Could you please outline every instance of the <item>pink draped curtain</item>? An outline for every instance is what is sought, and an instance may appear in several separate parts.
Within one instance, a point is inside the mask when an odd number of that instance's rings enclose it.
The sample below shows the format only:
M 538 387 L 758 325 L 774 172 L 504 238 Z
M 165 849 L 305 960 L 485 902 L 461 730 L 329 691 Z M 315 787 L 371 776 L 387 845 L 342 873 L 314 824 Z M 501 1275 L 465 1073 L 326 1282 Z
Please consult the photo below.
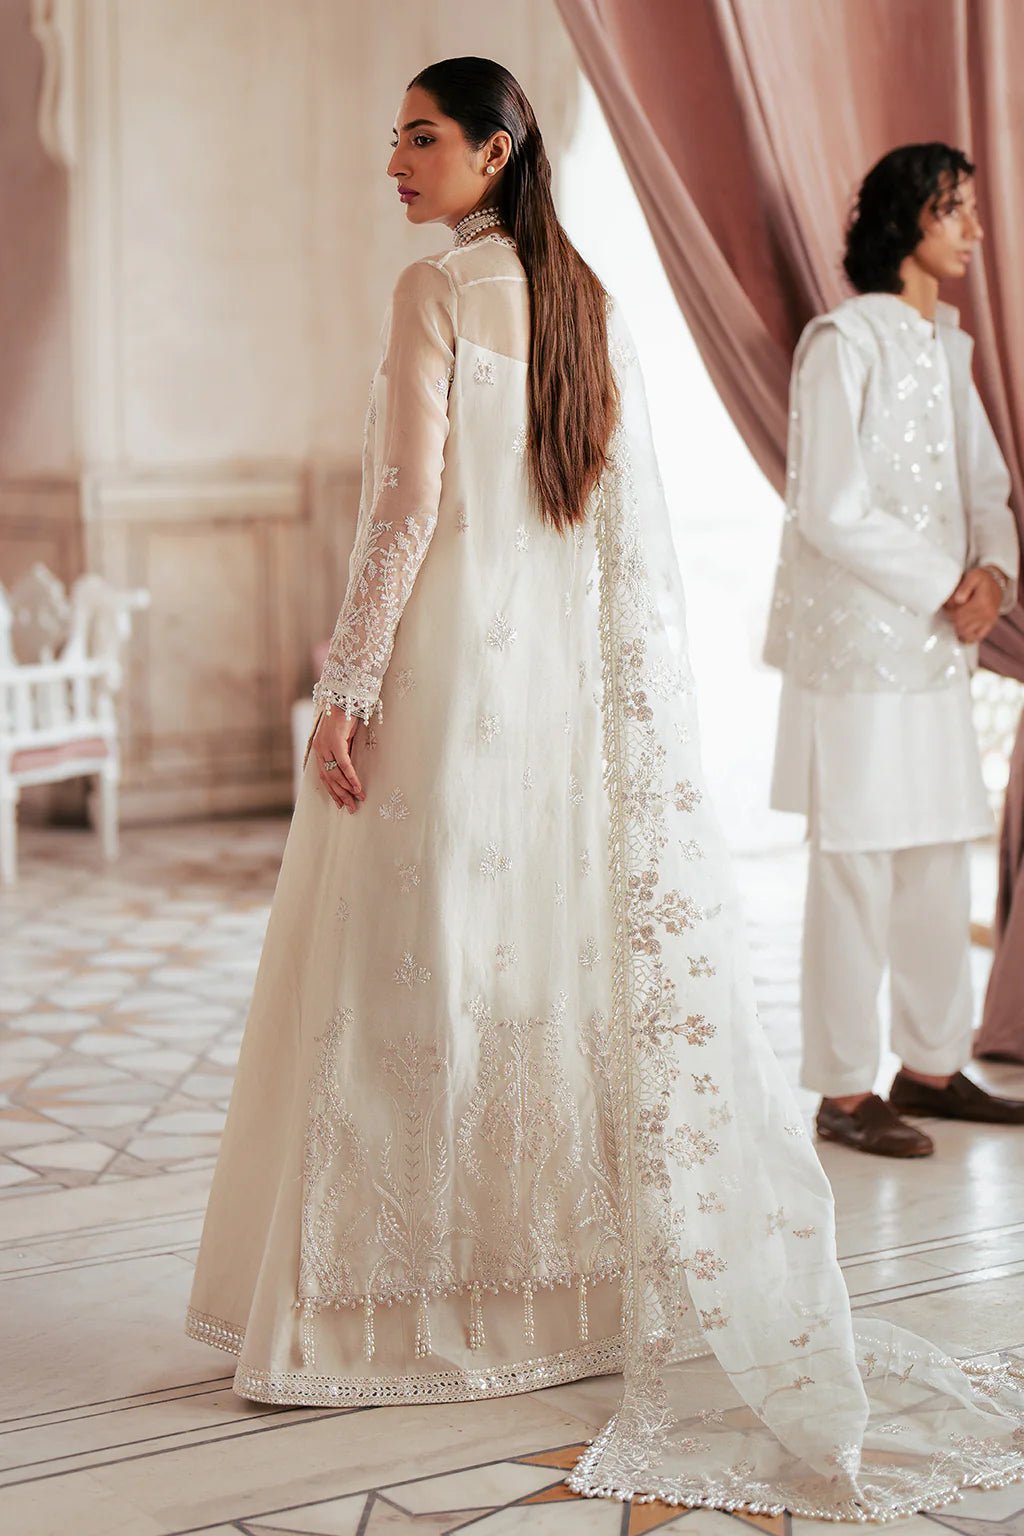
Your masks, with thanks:
M 979 164 L 978 192 L 987 232 L 984 255 L 952 298 L 977 342 L 977 380 L 1012 471 L 1018 519 L 1024 512 L 1024 375 L 1013 364 L 1024 355 L 1024 287 L 1017 268 L 1024 226 L 1024 0 L 702 0 L 557 0 L 563 17 L 599 98 L 644 210 L 673 289 L 717 389 L 763 471 L 779 489 L 783 481 L 789 365 L 803 323 L 849 293 L 841 269 L 843 233 L 857 183 L 875 160 L 897 143 L 941 138 L 965 148 Z M 982 657 L 993 670 L 1024 680 L 1024 608 L 1019 607 L 995 631 Z

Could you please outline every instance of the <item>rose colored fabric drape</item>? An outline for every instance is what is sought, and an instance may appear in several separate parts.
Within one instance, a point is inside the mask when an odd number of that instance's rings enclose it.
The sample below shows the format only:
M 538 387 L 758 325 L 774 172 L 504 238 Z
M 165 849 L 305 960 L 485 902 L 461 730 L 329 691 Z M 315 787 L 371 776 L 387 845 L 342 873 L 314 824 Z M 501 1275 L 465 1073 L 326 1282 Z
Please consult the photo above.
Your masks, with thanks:
M 982 1025 L 975 1041 L 975 1055 L 1024 1061 L 1024 722 L 1023 718 L 1011 759 L 1011 770 L 1001 832 L 999 856 L 999 883 L 995 921 L 996 951 L 989 980 Z
M 1024 238 L 1024 4 L 1018 0 L 715 0 L 558 0 L 559 9 L 598 96 L 645 213 L 674 292 L 716 387 L 760 466 L 779 489 L 784 475 L 788 376 L 792 349 L 805 322 L 849 293 L 840 266 L 844 228 L 860 178 L 884 152 L 902 142 L 942 139 L 964 147 L 979 166 L 978 193 L 987 234 L 983 255 L 951 298 L 976 341 L 976 377 L 1012 474 L 1017 521 L 1024 523 L 1024 290 L 1019 270 Z M 1024 937 L 1022 841 L 1004 833 L 1004 875 L 1003 948 L 989 992 L 988 1013 L 1018 1017 L 1017 1049 L 1024 1058 L 1024 964 L 1009 959 Z M 995 671 L 1024 681 L 1024 607 L 1017 606 L 983 648 L 982 661 Z M 1016 752 L 1006 814 L 1024 801 L 1024 752 Z

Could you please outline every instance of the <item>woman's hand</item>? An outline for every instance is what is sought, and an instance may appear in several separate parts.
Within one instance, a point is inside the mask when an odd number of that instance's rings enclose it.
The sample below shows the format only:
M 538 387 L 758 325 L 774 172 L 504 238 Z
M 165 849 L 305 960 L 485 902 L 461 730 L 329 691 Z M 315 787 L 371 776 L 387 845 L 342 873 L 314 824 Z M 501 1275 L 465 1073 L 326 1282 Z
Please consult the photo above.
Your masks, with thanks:
M 313 736 L 312 749 L 316 756 L 320 779 L 337 805 L 353 815 L 366 795 L 352 762 L 353 742 L 361 721 L 348 718 L 337 709 L 322 715 Z

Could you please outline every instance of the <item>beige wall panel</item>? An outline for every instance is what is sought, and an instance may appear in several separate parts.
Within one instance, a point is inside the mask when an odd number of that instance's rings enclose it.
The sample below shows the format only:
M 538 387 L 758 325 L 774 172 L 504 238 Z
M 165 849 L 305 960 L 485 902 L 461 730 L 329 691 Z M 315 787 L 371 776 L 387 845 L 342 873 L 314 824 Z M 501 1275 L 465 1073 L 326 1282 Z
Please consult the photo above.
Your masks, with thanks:
M 287 804 L 290 763 L 289 706 L 308 673 L 310 619 L 301 591 L 308 563 L 305 494 L 301 476 L 265 481 L 104 481 L 92 487 L 90 532 L 112 581 L 147 587 L 152 597 L 149 611 L 138 616 L 129 654 L 123 708 L 126 820 L 160 818 Z
M 67 585 L 81 572 L 83 556 L 78 484 L 72 481 L 41 479 L 37 481 L 0 482 L 0 582 L 9 587 L 36 561 L 42 562 Z
M 300 456 L 306 451 L 310 410 L 309 173 L 315 117 L 311 100 L 312 8 L 307 0 L 118 0 L 117 13 L 118 188 L 125 453 L 128 460 L 147 463 L 220 461 L 236 457 Z

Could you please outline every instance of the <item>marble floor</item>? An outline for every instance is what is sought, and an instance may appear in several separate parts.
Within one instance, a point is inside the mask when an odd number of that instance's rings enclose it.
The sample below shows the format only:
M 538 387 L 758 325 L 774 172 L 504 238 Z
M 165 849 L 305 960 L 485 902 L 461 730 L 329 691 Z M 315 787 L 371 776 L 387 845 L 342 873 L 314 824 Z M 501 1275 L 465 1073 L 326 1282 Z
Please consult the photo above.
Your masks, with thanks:
M 686 1525 L 688 1536 L 741 1536 L 741 1525 L 796 1536 L 810 1523 L 578 1500 L 563 1486 L 564 1471 L 610 1411 L 618 1386 L 613 1377 L 475 1405 L 333 1411 L 267 1408 L 234 1398 L 228 1358 L 184 1337 L 181 1327 L 208 1183 L 286 825 L 269 819 L 130 831 L 114 871 L 99 868 L 91 837 L 71 831 L 27 829 L 22 840 L 22 881 L 0 898 L 0 1527 L 5 1536 L 163 1536 L 236 1532 L 371 1536 L 480 1528 L 480 1536 L 623 1535 Z M 863 1158 L 831 1145 L 820 1149 L 837 1195 L 840 1253 L 855 1306 L 919 1330 L 959 1354 L 1024 1354 L 1024 1135 L 1015 1131 L 939 1125 L 935 1159 L 905 1165 Z M 740 860 L 762 1019 L 788 1074 L 797 1074 L 796 1000 L 802 856 L 797 849 Z M 894 1527 L 917 1536 L 942 1536 L 936 1525 L 972 1536 L 1024 1536 L 1024 1485 L 964 1500 Z M 1024 1068 L 988 1067 L 977 1074 L 999 1090 L 1024 1095 Z M 985 859 L 978 870 L 982 906 L 990 897 Z M 975 956 L 979 994 L 988 960 L 980 949 Z

